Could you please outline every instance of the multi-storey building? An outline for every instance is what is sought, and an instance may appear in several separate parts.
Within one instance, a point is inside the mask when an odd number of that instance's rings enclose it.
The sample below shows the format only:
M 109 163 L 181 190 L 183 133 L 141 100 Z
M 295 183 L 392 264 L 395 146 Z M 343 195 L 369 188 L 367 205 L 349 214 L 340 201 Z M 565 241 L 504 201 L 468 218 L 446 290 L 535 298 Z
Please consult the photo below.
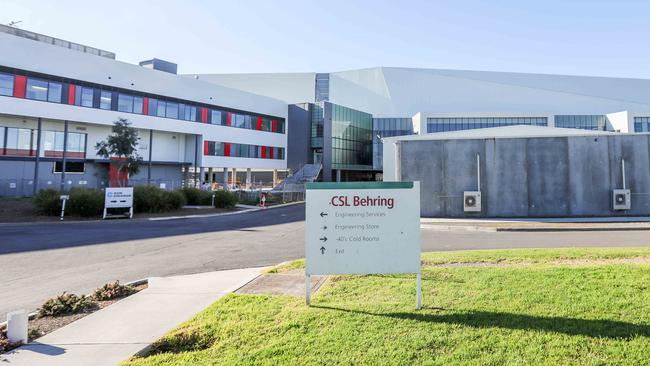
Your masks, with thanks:
M 109 161 L 97 155 L 95 144 L 107 138 L 115 121 L 123 117 L 139 130 L 140 142 L 137 150 L 144 160 L 139 173 L 130 179 L 136 183 L 148 182 L 172 188 L 185 184 L 196 185 L 201 178 L 204 182 L 224 181 L 224 172 L 240 170 L 240 185 L 252 182 L 257 172 L 273 172 L 286 169 L 287 153 L 287 103 L 269 97 L 254 94 L 175 74 L 175 65 L 153 59 L 139 66 L 117 61 L 112 53 L 20 30 L 2 26 L 0 35 L 0 194 L 30 194 L 35 188 L 84 186 L 99 187 L 109 184 Z

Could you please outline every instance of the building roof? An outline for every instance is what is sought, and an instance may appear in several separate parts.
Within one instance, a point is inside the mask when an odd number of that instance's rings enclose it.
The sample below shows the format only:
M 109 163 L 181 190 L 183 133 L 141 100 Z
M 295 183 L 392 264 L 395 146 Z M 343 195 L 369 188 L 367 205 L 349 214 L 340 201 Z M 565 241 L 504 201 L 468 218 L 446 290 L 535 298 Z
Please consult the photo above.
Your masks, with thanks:
M 522 125 L 509 126 L 456 131 L 433 133 L 421 135 L 415 135 L 388 137 L 381 139 L 385 143 L 389 142 L 404 141 L 445 140 L 452 139 L 479 139 L 502 138 L 520 138 L 543 137 L 591 136 L 610 135 L 615 135 L 620 133 L 601 131 L 595 131 L 567 128 L 559 128 L 542 126 Z

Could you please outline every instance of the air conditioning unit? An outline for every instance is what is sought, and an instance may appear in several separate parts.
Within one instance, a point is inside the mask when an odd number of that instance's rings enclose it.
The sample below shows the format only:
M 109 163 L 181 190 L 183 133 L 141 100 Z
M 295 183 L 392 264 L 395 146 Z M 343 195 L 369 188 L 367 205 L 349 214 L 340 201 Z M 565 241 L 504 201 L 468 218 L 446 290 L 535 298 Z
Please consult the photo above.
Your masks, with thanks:
M 481 212 L 481 191 L 464 191 L 463 198 L 463 206 L 465 212 Z
M 628 189 L 614 189 L 612 193 L 613 206 L 613 210 L 631 210 L 631 191 Z

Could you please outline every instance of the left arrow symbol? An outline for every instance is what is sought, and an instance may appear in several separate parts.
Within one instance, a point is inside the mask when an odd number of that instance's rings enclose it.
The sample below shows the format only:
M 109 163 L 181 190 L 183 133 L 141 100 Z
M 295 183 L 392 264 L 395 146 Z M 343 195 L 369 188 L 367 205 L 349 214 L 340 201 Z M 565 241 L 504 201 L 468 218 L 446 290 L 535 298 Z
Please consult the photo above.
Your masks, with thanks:
M 323 246 L 320 248 L 321 254 L 324 254 L 325 250 L 325 247 Z

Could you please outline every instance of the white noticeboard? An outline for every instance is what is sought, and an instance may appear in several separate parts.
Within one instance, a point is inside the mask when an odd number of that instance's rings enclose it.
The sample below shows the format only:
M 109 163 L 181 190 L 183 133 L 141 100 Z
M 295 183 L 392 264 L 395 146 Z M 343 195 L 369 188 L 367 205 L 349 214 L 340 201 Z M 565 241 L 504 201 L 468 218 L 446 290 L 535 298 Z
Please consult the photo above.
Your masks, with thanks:
M 132 218 L 133 214 L 133 187 L 120 187 L 118 188 L 105 188 L 105 204 L 103 218 L 107 218 L 107 209 L 112 208 L 124 208 L 129 210 L 129 218 Z
M 308 183 L 306 193 L 306 236 L 305 240 L 306 264 L 306 295 L 308 305 L 310 301 L 311 275 L 343 274 L 417 274 L 417 308 L 421 306 L 420 245 L 420 197 L 419 182 L 351 182 L 349 183 Z

